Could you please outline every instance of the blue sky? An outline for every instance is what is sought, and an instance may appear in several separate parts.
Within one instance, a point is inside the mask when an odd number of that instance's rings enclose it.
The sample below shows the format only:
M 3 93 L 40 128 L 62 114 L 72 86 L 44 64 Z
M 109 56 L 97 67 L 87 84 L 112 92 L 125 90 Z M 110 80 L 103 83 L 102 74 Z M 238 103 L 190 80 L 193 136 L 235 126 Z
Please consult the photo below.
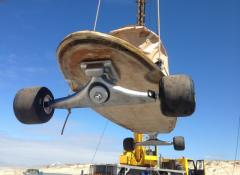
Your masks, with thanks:
M 92 30 L 97 6 L 97 0 L 82 1 L 72 0 L 24 0 L 20 1 L 14 0 L 5 0 L 0 2 L 0 145 L 0 165 L 35 165 L 62 162 L 74 163 L 79 162 L 90 162 L 100 135 L 104 127 L 106 120 L 91 109 L 77 109 L 73 110 L 64 135 L 60 137 L 60 131 L 67 112 L 63 110 L 56 111 L 51 121 L 47 124 L 30 126 L 19 123 L 14 116 L 12 106 L 13 97 L 20 88 L 38 85 L 46 86 L 53 91 L 55 98 L 67 95 L 69 88 L 61 73 L 56 60 L 56 49 L 60 41 L 69 33 L 80 30 Z M 195 82 L 197 99 L 197 110 L 191 117 L 179 119 L 176 128 L 172 133 L 160 136 L 160 138 L 169 140 L 176 135 L 184 135 L 186 140 L 186 150 L 182 152 L 175 152 L 172 147 L 159 147 L 162 155 L 168 157 L 177 157 L 184 156 L 196 159 L 204 158 L 209 159 L 233 159 L 235 150 L 238 118 L 240 114 L 239 102 L 240 96 L 240 71 L 239 67 L 240 61 L 239 56 L 240 42 L 240 2 L 236 0 L 203 0 L 199 1 L 185 0 L 161 0 L 161 38 L 167 50 L 169 57 L 170 70 L 172 74 L 183 73 L 191 75 Z M 107 32 L 136 22 L 136 11 L 135 0 L 102 0 L 97 30 L 101 32 Z M 131 132 L 110 122 L 96 157 L 95 162 L 118 162 L 118 156 L 122 151 L 122 140 L 126 137 L 131 136 Z M 146 23 L 149 28 L 156 32 L 156 0 L 148 0 Z

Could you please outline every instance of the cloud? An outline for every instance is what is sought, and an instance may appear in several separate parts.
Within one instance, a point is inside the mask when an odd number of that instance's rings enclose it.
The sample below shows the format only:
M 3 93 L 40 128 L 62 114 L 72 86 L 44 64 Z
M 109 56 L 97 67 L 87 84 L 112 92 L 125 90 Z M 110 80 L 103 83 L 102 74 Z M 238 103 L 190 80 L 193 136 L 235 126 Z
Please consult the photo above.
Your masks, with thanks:
M 46 73 L 49 71 L 45 68 L 41 67 L 32 67 L 28 66 L 30 67 L 25 67 L 20 70 L 27 73 Z
M 65 138 L 60 140 L 42 141 L 37 141 L 21 139 L 5 136 L 0 136 L 0 166 L 27 166 L 46 165 L 58 162 L 61 163 L 90 163 L 91 160 L 94 153 L 95 149 L 86 147 L 82 147 L 80 143 L 81 141 L 85 142 L 83 138 L 79 139 L 79 138 L 72 139 Z M 104 150 L 100 150 L 97 154 L 94 162 L 100 163 L 106 163 L 115 162 L 116 164 L 119 154 L 119 153 L 114 151 L 108 150 L 102 151 Z
M 226 159 L 224 155 L 206 155 L 204 158 L 204 159 L 209 160 L 222 160 Z
M 4 84 L 7 82 L 12 80 L 16 80 L 23 77 L 22 76 L 22 75 L 35 76 L 33 75 L 42 74 L 47 74 L 49 73 L 49 69 L 47 69 L 47 68 L 35 63 L 34 62 L 35 59 L 29 59 L 30 57 L 32 58 L 36 57 L 36 55 L 30 56 L 32 55 L 24 56 L 26 57 L 16 55 L 15 53 L 7 53 L 9 54 L 4 54 L 0 55 L 0 82 L 4 82 L 0 84 Z M 23 59 L 18 59 L 21 58 Z

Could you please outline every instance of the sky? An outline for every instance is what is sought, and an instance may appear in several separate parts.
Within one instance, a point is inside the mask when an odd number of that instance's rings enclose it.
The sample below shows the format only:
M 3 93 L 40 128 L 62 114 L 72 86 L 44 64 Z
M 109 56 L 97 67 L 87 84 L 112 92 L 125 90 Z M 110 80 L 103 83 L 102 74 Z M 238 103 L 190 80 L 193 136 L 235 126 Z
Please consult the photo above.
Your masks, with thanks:
M 123 152 L 122 144 L 123 138 L 132 136 L 131 132 L 107 120 L 91 109 L 74 109 L 68 123 L 63 136 L 60 135 L 62 125 L 67 114 L 67 110 L 56 110 L 52 119 L 48 123 L 41 125 L 25 125 L 18 122 L 14 115 L 12 104 L 16 92 L 23 87 L 40 86 L 45 86 L 52 90 L 55 97 L 67 96 L 69 88 L 59 68 L 56 58 L 56 48 L 63 38 L 72 32 L 84 30 L 93 30 L 94 21 L 97 7 L 97 0 L 21 0 L 1 0 L 0 5 L 0 166 L 32 166 L 56 163 L 91 163 L 100 136 L 105 126 L 106 130 L 101 144 L 93 162 L 104 163 L 117 163 L 119 155 Z M 238 119 L 240 112 L 239 100 L 240 96 L 240 67 L 240 33 L 240 0 L 161 0 L 161 38 L 167 50 L 169 57 L 170 74 L 177 74 L 183 73 L 191 76 L 195 82 L 197 107 L 195 113 L 190 117 L 179 119 L 174 131 L 168 134 L 159 135 L 160 139 L 171 141 L 173 136 L 185 136 L 186 150 L 178 153 L 171 147 L 160 147 L 159 152 L 166 157 L 179 157 L 183 156 L 195 159 L 234 159 L 237 135 Z M 136 7 L 135 0 L 102 0 L 97 27 L 97 31 L 107 33 L 112 30 L 136 23 Z M 157 12 L 156 0 L 147 0 L 146 15 L 146 26 L 152 30 L 157 32 L 156 17 Z M 240 160 L 240 150 L 236 156 Z

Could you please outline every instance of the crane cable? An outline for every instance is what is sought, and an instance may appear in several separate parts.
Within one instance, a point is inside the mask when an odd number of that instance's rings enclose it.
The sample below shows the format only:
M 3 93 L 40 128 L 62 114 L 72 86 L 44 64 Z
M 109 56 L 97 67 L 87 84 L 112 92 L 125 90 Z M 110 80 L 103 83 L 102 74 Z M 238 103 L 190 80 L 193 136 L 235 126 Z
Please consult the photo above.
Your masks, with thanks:
M 239 141 L 240 131 L 240 117 L 239 115 L 239 120 L 237 134 L 237 141 L 235 153 L 234 163 L 232 173 L 232 175 L 234 175 L 235 167 L 236 167 L 236 163 L 238 152 Z
M 102 141 L 107 127 L 109 122 L 110 121 L 106 120 L 105 125 L 101 134 L 98 141 L 95 151 L 91 160 L 91 164 L 93 164 L 95 158 L 100 146 Z
M 166 74 L 169 75 L 168 71 L 167 71 L 163 61 L 162 62 L 160 58 L 161 54 L 161 41 L 160 37 L 161 33 L 161 29 L 160 16 L 160 0 L 157 0 L 157 17 L 158 15 L 157 22 L 158 33 L 159 39 L 158 48 L 159 56 L 159 60 L 163 65 L 162 67 Z
M 159 53 L 160 51 L 160 0 L 157 0 L 157 8 L 158 22 L 158 28 L 159 42 Z
M 96 28 L 98 20 L 100 8 L 101 4 L 101 0 L 99 0 L 98 3 L 96 14 L 94 25 L 94 26 L 93 30 L 96 31 Z
M 159 62 L 160 60 L 162 62 L 160 58 L 161 54 L 161 46 L 160 31 L 160 0 L 157 0 L 157 15 L 158 17 L 157 22 L 158 34 L 159 38 L 158 45 L 159 58 Z M 164 68 L 164 65 L 163 66 Z

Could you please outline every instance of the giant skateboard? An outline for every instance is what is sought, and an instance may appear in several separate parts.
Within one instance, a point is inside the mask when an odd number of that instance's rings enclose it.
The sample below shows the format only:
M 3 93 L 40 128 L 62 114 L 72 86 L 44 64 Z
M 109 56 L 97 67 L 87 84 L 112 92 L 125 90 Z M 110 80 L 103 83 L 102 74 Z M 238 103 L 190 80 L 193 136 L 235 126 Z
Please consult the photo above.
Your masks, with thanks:
M 82 31 L 73 33 L 67 36 L 59 45 L 57 51 L 57 59 L 64 77 L 75 94 L 55 100 L 51 92 L 46 88 L 33 88 L 21 90 L 16 96 L 14 102 L 14 108 L 17 118 L 24 123 L 43 123 L 48 121 L 53 114 L 54 109 L 61 108 L 68 109 L 90 107 L 103 116 L 115 123 L 134 132 L 143 133 L 169 133 L 174 129 L 178 116 L 186 116 L 192 114 L 195 108 L 194 89 L 192 80 L 188 77 L 183 75 L 169 76 L 166 52 L 162 44 L 158 47 L 159 37 L 149 30 L 143 27 L 128 27 L 114 31 L 110 34 L 106 34 L 92 31 Z M 36 106 L 23 106 L 19 103 L 24 99 L 31 99 Z M 35 104 L 36 99 L 40 104 Z M 30 115 L 35 116 L 30 119 Z M 29 117 L 20 117 L 24 115 Z M 87 116 L 78 116 L 81 117 L 89 117 Z

